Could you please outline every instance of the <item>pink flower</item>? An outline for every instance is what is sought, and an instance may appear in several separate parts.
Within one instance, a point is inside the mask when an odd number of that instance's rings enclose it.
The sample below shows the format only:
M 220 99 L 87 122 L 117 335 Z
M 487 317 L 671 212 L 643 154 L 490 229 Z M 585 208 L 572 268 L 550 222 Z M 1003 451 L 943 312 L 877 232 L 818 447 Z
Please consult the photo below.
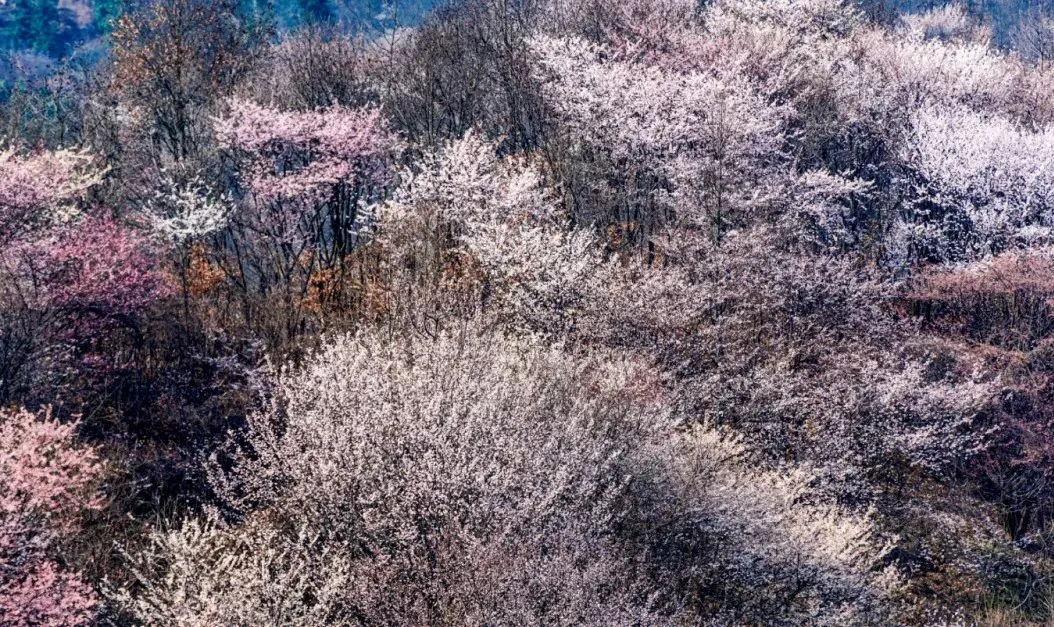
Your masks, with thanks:
M 132 315 L 142 313 L 154 302 L 167 293 L 167 287 L 144 248 L 144 241 L 131 232 L 107 218 L 92 218 L 57 230 L 41 243 L 40 253 L 48 268 L 51 280 L 46 287 L 48 303 L 54 308 L 70 310 L 88 310 L 105 315 Z
M 76 573 L 61 570 L 47 553 L 56 539 L 75 530 L 77 517 L 83 510 L 101 507 L 95 488 L 103 467 L 94 448 L 76 446 L 74 440 L 75 424 L 64 425 L 52 419 L 49 409 L 37 414 L 22 410 L 0 412 L 0 623 L 7 625 L 79 625 L 88 623 L 98 602 L 96 594 Z
M 289 112 L 266 108 L 244 100 L 232 100 L 230 116 L 216 121 L 216 131 L 221 145 L 245 155 L 249 163 L 248 189 L 260 201 L 273 202 L 303 199 L 318 201 L 335 185 L 358 175 L 372 183 L 383 184 L 386 180 L 385 158 L 396 147 L 396 140 L 386 128 L 376 108 L 351 109 L 340 107 L 319 111 Z

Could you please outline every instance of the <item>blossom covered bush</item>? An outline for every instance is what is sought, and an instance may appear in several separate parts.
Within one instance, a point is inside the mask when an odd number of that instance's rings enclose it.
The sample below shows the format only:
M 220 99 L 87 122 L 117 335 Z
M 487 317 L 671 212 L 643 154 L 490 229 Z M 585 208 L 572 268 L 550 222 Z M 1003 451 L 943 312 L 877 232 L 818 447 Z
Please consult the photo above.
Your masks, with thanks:
M 915 118 L 913 139 L 905 149 L 910 152 L 905 159 L 915 170 L 919 186 L 918 207 L 913 213 L 916 223 L 898 227 L 909 232 L 919 251 L 914 255 L 952 261 L 973 259 L 1025 244 L 1042 244 L 1049 241 L 1051 224 L 1051 191 L 1048 165 L 1054 153 L 1051 148 L 1049 128 L 1037 132 L 1022 128 L 999 116 L 988 117 L 967 111 L 945 111 L 922 108 Z
M 232 440 L 232 466 L 216 463 L 211 472 L 217 492 L 242 522 L 230 524 L 215 516 L 158 533 L 137 568 L 148 593 L 137 598 L 119 594 L 147 624 L 263 621 L 284 624 L 475 621 L 678 622 L 718 616 L 793 621 L 805 616 L 864 620 L 896 586 L 896 577 L 873 570 L 884 549 L 866 517 L 849 516 L 838 508 L 800 502 L 810 478 L 803 468 L 784 476 L 751 469 L 736 438 L 703 428 L 677 433 L 666 411 L 662 383 L 643 364 L 609 358 L 580 360 L 530 341 L 509 340 L 471 325 L 432 339 L 390 341 L 375 332 L 337 339 L 301 368 L 280 374 L 275 405 L 250 419 L 244 444 Z M 274 574 L 261 581 L 260 569 Z
M 20 409 L 0 412 L 0 620 L 9 625 L 89 625 L 96 613 L 100 600 L 93 587 L 74 571 L 62 566 L 55 558 L 57 546 L 76 529 L 78 517 L 84 511 L 101 507 L 102 503 L 96 490 L 103 468 L 99 453 L 91 447 L 78 446 L 74 439 L 75 425 L 61 425 L 46 410 L 36 414 Z
M 85 344 L 103 339 L 109 327 L 134 325 L 134 320 L 169 292 L 142 237 L 113 220 L 104 210 L 82 206 L 86 191 L 100 180 L 87 154 L 61 151 L 26 155 L 5 153 L 0 163 L 4 176 L 0 177 L 0 221 L 5 222 L 5 240 L 0 256 L 0 309 L 3 313 L 0 343 L 8 357 L 0 367 L 0 397 L 7 398 L 19 385 L 33 385 L 33 368 L 58 370 L 61 363 L 45 361 L 65 344 Z

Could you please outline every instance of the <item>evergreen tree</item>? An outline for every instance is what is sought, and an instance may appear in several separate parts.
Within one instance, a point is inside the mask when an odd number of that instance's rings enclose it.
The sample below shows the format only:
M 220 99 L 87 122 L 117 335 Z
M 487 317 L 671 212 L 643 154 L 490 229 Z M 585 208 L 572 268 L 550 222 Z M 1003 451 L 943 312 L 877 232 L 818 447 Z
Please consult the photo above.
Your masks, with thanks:
M 333 17 L 333 11 L 328 0 L 297 0 L 300 8 L 301 18 L 305 23 L 312 24 L 318 24 L 332 21 Z
M 5 47 L 10 49 L 29 50 L 54 56 L 62 56 L 68 52 L 77 35 L 78 30 L 72 14 L 69 10 L 60 8 L 55 0 L 11 0 L 0 22 L 0 37 Z
M 96 30 L 101 33 L 110 33 L 114 27 L 114 23 L 124 11 L 125 8 L 123 0 L 95 0 L 93 6 L 93 24 Z

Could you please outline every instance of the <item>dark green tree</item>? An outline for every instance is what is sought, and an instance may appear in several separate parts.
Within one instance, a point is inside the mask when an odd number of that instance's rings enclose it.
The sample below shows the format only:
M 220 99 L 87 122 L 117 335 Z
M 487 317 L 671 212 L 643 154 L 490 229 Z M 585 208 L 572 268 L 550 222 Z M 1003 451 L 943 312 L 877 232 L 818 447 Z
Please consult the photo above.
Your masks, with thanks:
M 57 0 L 9 0 L 7 7 L 0 16 L 0 37 L 5 48 L 19 50 L 29 50 L 57 57 L 65 55 L 77 39 L 78 31 L 72 12 L 58 6 Z
M 320 24 L 332 21 L 334 14 L 328 0 L 297 0 L 300 7 L 301 17 L 304 23 L 313 24 Z
M 125 3 L 121 0 L 95 0 L 93 7 L 93 25 L 98 32 L 103 33 L 108 33 L 112 31 L 115 25 L 115 22 L 125 10 Z

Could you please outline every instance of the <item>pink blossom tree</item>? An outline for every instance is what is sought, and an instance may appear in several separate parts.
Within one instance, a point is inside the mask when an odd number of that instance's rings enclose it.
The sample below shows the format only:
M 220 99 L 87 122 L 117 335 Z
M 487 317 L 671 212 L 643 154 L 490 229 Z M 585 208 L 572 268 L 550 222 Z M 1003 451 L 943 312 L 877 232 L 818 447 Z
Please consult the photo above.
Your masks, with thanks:
M 304 323 L 313 277 L 343 274 L 344 258 L 353 250 L 370 218 L 361 208 L 378 198 L 390 180 L 390 159 L 400 145 L 375 108 L 334 108 L 311 111 L 284 111 L 237 99 L 230 101 L 230 114 L 215 121 L 217 139 L 237 166 L 241 193 L 231 214 L 228 234 L 237 242 L 232 255 L 220 260 L 238 291 L 244 316 L 266 325 L 268 340 L 279 342 L 294 336 Z
M 289 112 L 263 107 L 249 101 L 236 99 L 231 101 L 229 115 L 216 121 L 216 133 L 221 145 L 244 154 L 248 167 L 245 182 L 249 192 L 260 202 L 294 201 L 309 204 L 325 199 L 336 185 L 348 182 L 358 176 L 371 183 L 384 184 L 387 175 L 386 160 L 394 145 L 394 139 L 386 130 L 378 110 L 372 108 L 350 109 L 340 107 L 308 112 Z
M 62 424 L 52 419 L 49 410 L 36 414 L 21 409 L 0 412 L 0 622 L 6 625 L 87 625 L 96 610 L 98 599 L 93 589 L 74 572 L 56 562 L 55 549 L 65 536 L 75 532 L 78 518 L 82 512 L 100 507 L 96 486 L 103 468 L 96 451 L 89 447 L 78 447 L 74 441 L 75 424 Z
M 129 326 L 168 290 L 141 238 L 111 218 L 103 208 L 85 206 L 85 192 L 101 178 L 87 154 L 78 151 L 38 152 L 23 156 L 9 152 L 0 155 L 0 294 L 0 345 L 4 357 L 0 361 L 0 399 L 31 378 L 32 363 L 47 354 L 56 355 L 63 351 L 57 347 L 70 343 L 89 344 L 103 339 L 114 324 Z M 56 370 L 57 363 L 44 370 Z

